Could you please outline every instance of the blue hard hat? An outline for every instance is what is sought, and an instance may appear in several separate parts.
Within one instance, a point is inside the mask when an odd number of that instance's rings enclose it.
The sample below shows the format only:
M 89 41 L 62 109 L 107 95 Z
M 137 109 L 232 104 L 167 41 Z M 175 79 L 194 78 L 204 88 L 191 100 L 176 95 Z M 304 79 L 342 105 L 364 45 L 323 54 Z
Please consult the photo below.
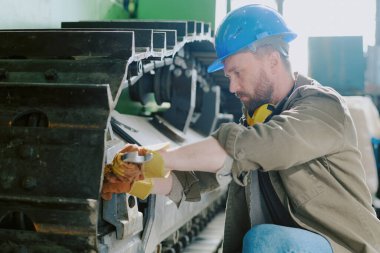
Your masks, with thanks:
M 215 46 L 218 59 L 213 62 L 208 68 L 208 72 L 210 73 L 224 68 L 223 61 L 228 57 L 249 46 L 254 43 L 271 36 L 279 37 L 280 36 L 283 41 L 287 43 L 295 39 L 297 35 L 287 27 L 287 26 L 281 15 L 273 9 L 259 4 L 250 4 L 234 10 L 227 15 L 222 22 L 215 36 Z

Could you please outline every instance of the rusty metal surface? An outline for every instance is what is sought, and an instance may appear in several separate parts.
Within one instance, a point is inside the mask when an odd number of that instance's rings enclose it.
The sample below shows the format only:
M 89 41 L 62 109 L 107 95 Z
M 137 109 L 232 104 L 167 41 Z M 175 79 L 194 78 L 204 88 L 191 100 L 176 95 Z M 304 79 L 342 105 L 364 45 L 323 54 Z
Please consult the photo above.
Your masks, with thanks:
M 103 148 L 101 144 L 104 143 L 104 130 L 82 129 L 49 129 L 37 128 L 33 129 L 16 127 L 5 129 L 0 127 L 0 145 L 7 148 L 0 153 L 1 164 L 0 165 L 0 184 L 1 192 L 9 195 L 38 196 L 86 198 L 97 199 L 99 194 L 103 163 Z
M 0 141 L 1 145 L 0 160 L 0 188 L 2 192 L 12 195 L 26 195 L 53 196 L 97 199 L 100 185 L 102 171 L 105 136 L 105 130 L 109 113 L 109 103 L 107 99 L 109 92 L 108 86 L 104 85 L 11 84 L 0 83 L 0 96 L 4 98 L 0 103 Z M 22 183 L 27 179 L 35 181 L 35 187 L 28 187 Z M 31 96 L 31 94 L 39 94 L 39 96 Z M 44 124 L 37 125 L 42 120 Z M 90 157 L 84 160 L 83 157 Z M 45 180 L 50 178 L 55 180 Z
M 22 83 L 0 83 L 0 110 L 1 114 L 0 122 L 0 126 L 17 126 L 18 119 L 22 119 L 23 115 L 31 111 L 35 111 L 48 117 L 49 123 L 49 128 L 87 129 L 105 129 L 110 109 L 109 100 L 110 94 L 108 85 L 97 84 L 93 85 L 89 84 L 76 84 Z
M 182 37 L 186 33 L 182 30 L 186 28 L 184 21 L 179 23 L 174 21 L 175 24 L 169 24 L 165 22 L 161 24 L 156 24 L 156 28 L 152 29 L 146 29 L 147 27 L 151 28 L 151 22 L 148 23 L 146 22 L 141 23 L 128 21 L 124 21 L 101 21 L 91 22 L 87 21 L 79 22 L 63 22 L 62 27 L 67 30 L 68 29 L 108 29 L 126 31 L 133 31 L 135 34 L 135 43 L 136 47 L 146 47 L 149 45 L 150 48 L 158 50 L 159 49 L 165 49 L 169 50 L 173 49 L 177 42 L 177 34 L 179 30 Z M 155 36 L 164 36 L 164 42 Z M 165 35 L 156 35 L 156 33 L 165 33 Z M 147 33 L 154 33 L 152 38 L 152 34 Z
M 35 83 L 60 83 L 65 84 L 69 83 L 74 84 L 109 84 L 110 86 L 112 97 L 114 98 L 124 78 L 126 67 L 126 61 L 121 59 L 98 58 L 94 59 L 88 59 L 75 60 L 39 59 L 17 59 L 7 59 L 9 60 L 0 59 L 0 82 L 25 83 L 32 81 Z M 41 89 L 45 89 L 43 86 Z
M 44 234 L 68 235 L 77 236 L 72 238 L 76 243 L 75 247 L 79 247 L 81 241 L 87 245 L 82 247 L 95 247 L 95 236 L 97 228 L 99 189 L 101 184 L 103 168 L 105 133 L 110 108 L 108 99 L 110 91 L 107 85 L 43 84 L 21 83 L 0 83 L 0 116 L 0 213 L 1 223 L 6 222 L 7 217 L 12 216 L 15 211 L 19 213 L 33 224 L 31 230 L 38 233 L 28 232 L 15 236 L 12 241 L 26 237 L 25 244 L 31 238 L 38 237 L 52 247 L 56 244 L 45 238 Z M 1 235 L 6 233 L 1 228 L 0 238 L 6 238 Z M 89 237 L 94 237 L 90 246 Z
M 4 30 L 0 32 L 0 58 L 16 58 L 45 57 L 64 58 L 78 56 L 100 56 L 105 57 L 110 56 L 116 58 L 126 59 L 132 55 L 134 48 L 133 38 L 134 36 L 133 32 L 123 31 L 88 31 L 40 30 L 8 31 Z
M 48 253 L 79 253 L 77 252 L 86 253 L 92 253 L 97 252 L 96 247 L 96 236 L 82 236 L 62 235 L 42 233 L 35 233 L 30 231 L 10 230 L 6 230 L 0 229 L 0 248 L 2 252 L 15 252 Z

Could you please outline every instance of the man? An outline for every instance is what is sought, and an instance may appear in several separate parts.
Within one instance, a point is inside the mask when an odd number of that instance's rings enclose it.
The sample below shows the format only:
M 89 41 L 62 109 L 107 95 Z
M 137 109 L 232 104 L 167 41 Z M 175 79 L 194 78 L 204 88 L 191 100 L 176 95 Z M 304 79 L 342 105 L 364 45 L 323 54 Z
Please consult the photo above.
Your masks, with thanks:
M 296 37 L 276 11 L 261 5 L 247 5 L 231 12 L 223 21 L 216 34 L 215 43 L 218 59 L 209 68 L 209 72 L 223 69 L 230 82 L 230 90 L 242 101 L 244 113 L 241 124 L 229 123 L 223 125 L 210 137 L 200 142 L 169 151 L 159 151 L 165 167 L 173 171 L 166 179 L 155 179 L 152 193 L 166 194 L 179 204 L 182 199 L 193 201 L 199 200 L 201 191 L 214 189 L 223 179 L 232 175 L 227 202 L 223 252 L 334 252 L 339 253 L 380 252 L 380 223 L 371 204 L 371 196 L 365 182 L 364 172 L 360 159 L 354 125 L 342 97 L 335 91 L 299 74 L 293 74 L 288 59 L 288 43 Z M 188 171 L 200 171 L 195 174 Z

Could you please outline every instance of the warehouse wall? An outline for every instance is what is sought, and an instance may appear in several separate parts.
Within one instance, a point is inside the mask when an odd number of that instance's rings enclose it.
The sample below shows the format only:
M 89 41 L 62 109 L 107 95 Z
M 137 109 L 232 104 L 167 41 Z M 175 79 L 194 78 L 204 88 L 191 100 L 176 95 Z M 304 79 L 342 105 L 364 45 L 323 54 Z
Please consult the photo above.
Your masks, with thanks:
M 61 21 L 98 20 L 121 19 L 126 19 L 130 17 L 128 13 L 123 6 L 124 0 L 0 0 L 0 29 L 29 29 L 60 28 Z M 138 0 L 137 19 L 166 19 L 189 20 L 197 20 L 211 23 L 213 29 L 218 25 L 227 12 L 227 0 Z
M 59 28 L 62 21 L 96 20 L 113 19 L 128 18 L 128 14 L 124 9 L 121 3 L 123 1 L 115 0 L 0 0 L 0 29 L 16 29 L 45 28 Z
M 221 17 L 220 17 L 219 13 L 224 16 L 226 12 L 227 0 L 158 0 L 139 0 L 138 13 L 138 18 L 143 19 L 159 19 L 182 20 L 195 20 L 207 22 L 211 23 L 214 29 L 215 23 L 219 21 Z M 218 6 L 218 11 L 215 10 Z M 219 12 L 219 7 L 221 9 Z

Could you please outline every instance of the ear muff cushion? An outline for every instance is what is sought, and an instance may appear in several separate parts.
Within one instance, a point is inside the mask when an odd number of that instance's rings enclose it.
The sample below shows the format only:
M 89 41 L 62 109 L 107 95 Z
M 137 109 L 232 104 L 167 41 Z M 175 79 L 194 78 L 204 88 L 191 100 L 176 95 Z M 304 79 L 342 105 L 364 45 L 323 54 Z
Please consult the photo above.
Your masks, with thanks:
M 246 115 L 247 123 L 249 126 L 253 126 L 254 124 L 261 123 L 265 122 L 267 118 L 271 116 L 275 108 L 274 105 L 270 104 L 264 104 L 259 107 L 254 111 L 252 116 L 251 116 L 247 113 Z

